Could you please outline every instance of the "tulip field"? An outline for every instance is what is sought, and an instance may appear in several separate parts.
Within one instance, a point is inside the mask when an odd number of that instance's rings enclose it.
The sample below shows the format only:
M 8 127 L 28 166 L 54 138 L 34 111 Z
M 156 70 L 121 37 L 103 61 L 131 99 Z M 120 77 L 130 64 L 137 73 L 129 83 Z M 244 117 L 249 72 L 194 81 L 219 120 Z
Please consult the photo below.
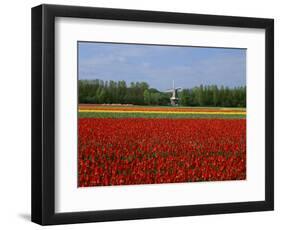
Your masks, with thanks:
M 121 185 L 171 183 L 177 183 L 207 181 L 240 180 L 246 179 L 246 109 L 228 108 L 158 107 L 122 105 L 117 106 L 97 105 L 86 105 L 79 105 L 78 132 L 78 187 Z

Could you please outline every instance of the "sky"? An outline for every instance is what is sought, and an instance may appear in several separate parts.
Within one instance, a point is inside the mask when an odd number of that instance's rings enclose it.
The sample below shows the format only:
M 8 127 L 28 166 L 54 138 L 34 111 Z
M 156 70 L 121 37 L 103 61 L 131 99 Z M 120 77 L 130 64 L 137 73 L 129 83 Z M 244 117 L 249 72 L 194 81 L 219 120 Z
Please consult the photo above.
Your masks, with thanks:
M 144 81 L 148 83 L 151 88 L 155 88 L 161 91 L 172 88 L 173 79 L 175 82 L 175 87 L 190 88 L 201 85 L 210 85 L 215 84 L 219 86 L 224 86 L 233 87 L 246 85 L 246 49 L 198 47 L 183 46 L 151 45 L 111 43 L 83 42 L 78 42 L 78 69 L 79 79 L 90 79 L 112 80 L 116 81 L 121 80 L 125 80 L 128 84 L 131 82 Z

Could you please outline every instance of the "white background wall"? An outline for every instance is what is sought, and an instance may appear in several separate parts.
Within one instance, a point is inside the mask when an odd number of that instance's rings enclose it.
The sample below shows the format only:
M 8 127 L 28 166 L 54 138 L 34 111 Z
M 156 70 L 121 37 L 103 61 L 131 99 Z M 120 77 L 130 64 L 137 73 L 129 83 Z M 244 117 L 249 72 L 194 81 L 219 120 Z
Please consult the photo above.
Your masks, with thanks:
M 1 1 L 0 22 L 1 26 L 0 45 L 0 106 L 0 152 L 1 156 L 0 167 L 0 223 L 1 229 L 39 229 L 39 226 L 30 222 L 30 191 L 31 147 L 30 129 L 31 119 L 30 115 L 31 105 L 30 101 L 31 95 L 30 59 L 31 33 L 30 25 L 31 17 L 30 8 L 41 3 L 79 5 L 118 8 L 183 12 L 258 17 L 275 18 L 275 138 L 275 212 L 268 212 L 250 213 L 173 218 L 145 220 L 72 225 L 67 226 L 70 229 L 88 229 L 92 228 L 105 229 L 143 229 L 152 228 L 169 229 L 173 228 L 182 229 L 186 228 L 193 229 L 236 229 L 277 229 L 281 222 L 281 207 L 280 198 L 281 182 L 280 177 L 281 169 L 280 165 L 281 159 L 280 155 L 281 147 L 281 119 L 281 108 L 280 93 L 281 81 L 279 77 L 280 71 L 278 64 L 281 52 L 280 39 L 280 18 L 281 20 L 279 1 L 270 0 L 258 1 L 233 0 L 229 1 L 221 0 L 172 0 L 168 1 L 160 0 L 109 0 L 105 1 L 99 0 L 92 1 L 82 0 L 61 0 L 40 2 L 36 0 L 20 1 Z M 55 229 L 62 229 L 66 226 L 56 226 Z

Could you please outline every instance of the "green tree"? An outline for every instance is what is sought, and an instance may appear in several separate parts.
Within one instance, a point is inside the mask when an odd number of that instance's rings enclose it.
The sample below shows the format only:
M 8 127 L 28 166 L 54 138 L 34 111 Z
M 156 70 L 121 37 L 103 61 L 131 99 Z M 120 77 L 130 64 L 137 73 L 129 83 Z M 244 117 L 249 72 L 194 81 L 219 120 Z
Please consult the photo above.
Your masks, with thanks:
M 144 94 L 144 102 L 146 105 L 150 105 L 151 100 L 150 95 L 150 93 L 148 89 L 145 89 L 143 96 Z

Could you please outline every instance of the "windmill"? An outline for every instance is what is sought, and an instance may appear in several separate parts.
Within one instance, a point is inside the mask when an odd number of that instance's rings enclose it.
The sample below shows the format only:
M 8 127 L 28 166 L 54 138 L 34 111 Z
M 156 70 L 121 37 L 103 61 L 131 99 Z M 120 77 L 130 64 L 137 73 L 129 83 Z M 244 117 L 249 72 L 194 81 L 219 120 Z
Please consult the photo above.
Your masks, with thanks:
M 173 81 L 173 88 L 171 89 L 166 90 L 165 92 L 172 92 L 172 97 L 170 99 L 172 107 L 173 106 L 178 106 L 179 99 L 178 96 L 178 91 L 182 89 L 180 87 L 176 88 L 175 89 L 174 79 Z

